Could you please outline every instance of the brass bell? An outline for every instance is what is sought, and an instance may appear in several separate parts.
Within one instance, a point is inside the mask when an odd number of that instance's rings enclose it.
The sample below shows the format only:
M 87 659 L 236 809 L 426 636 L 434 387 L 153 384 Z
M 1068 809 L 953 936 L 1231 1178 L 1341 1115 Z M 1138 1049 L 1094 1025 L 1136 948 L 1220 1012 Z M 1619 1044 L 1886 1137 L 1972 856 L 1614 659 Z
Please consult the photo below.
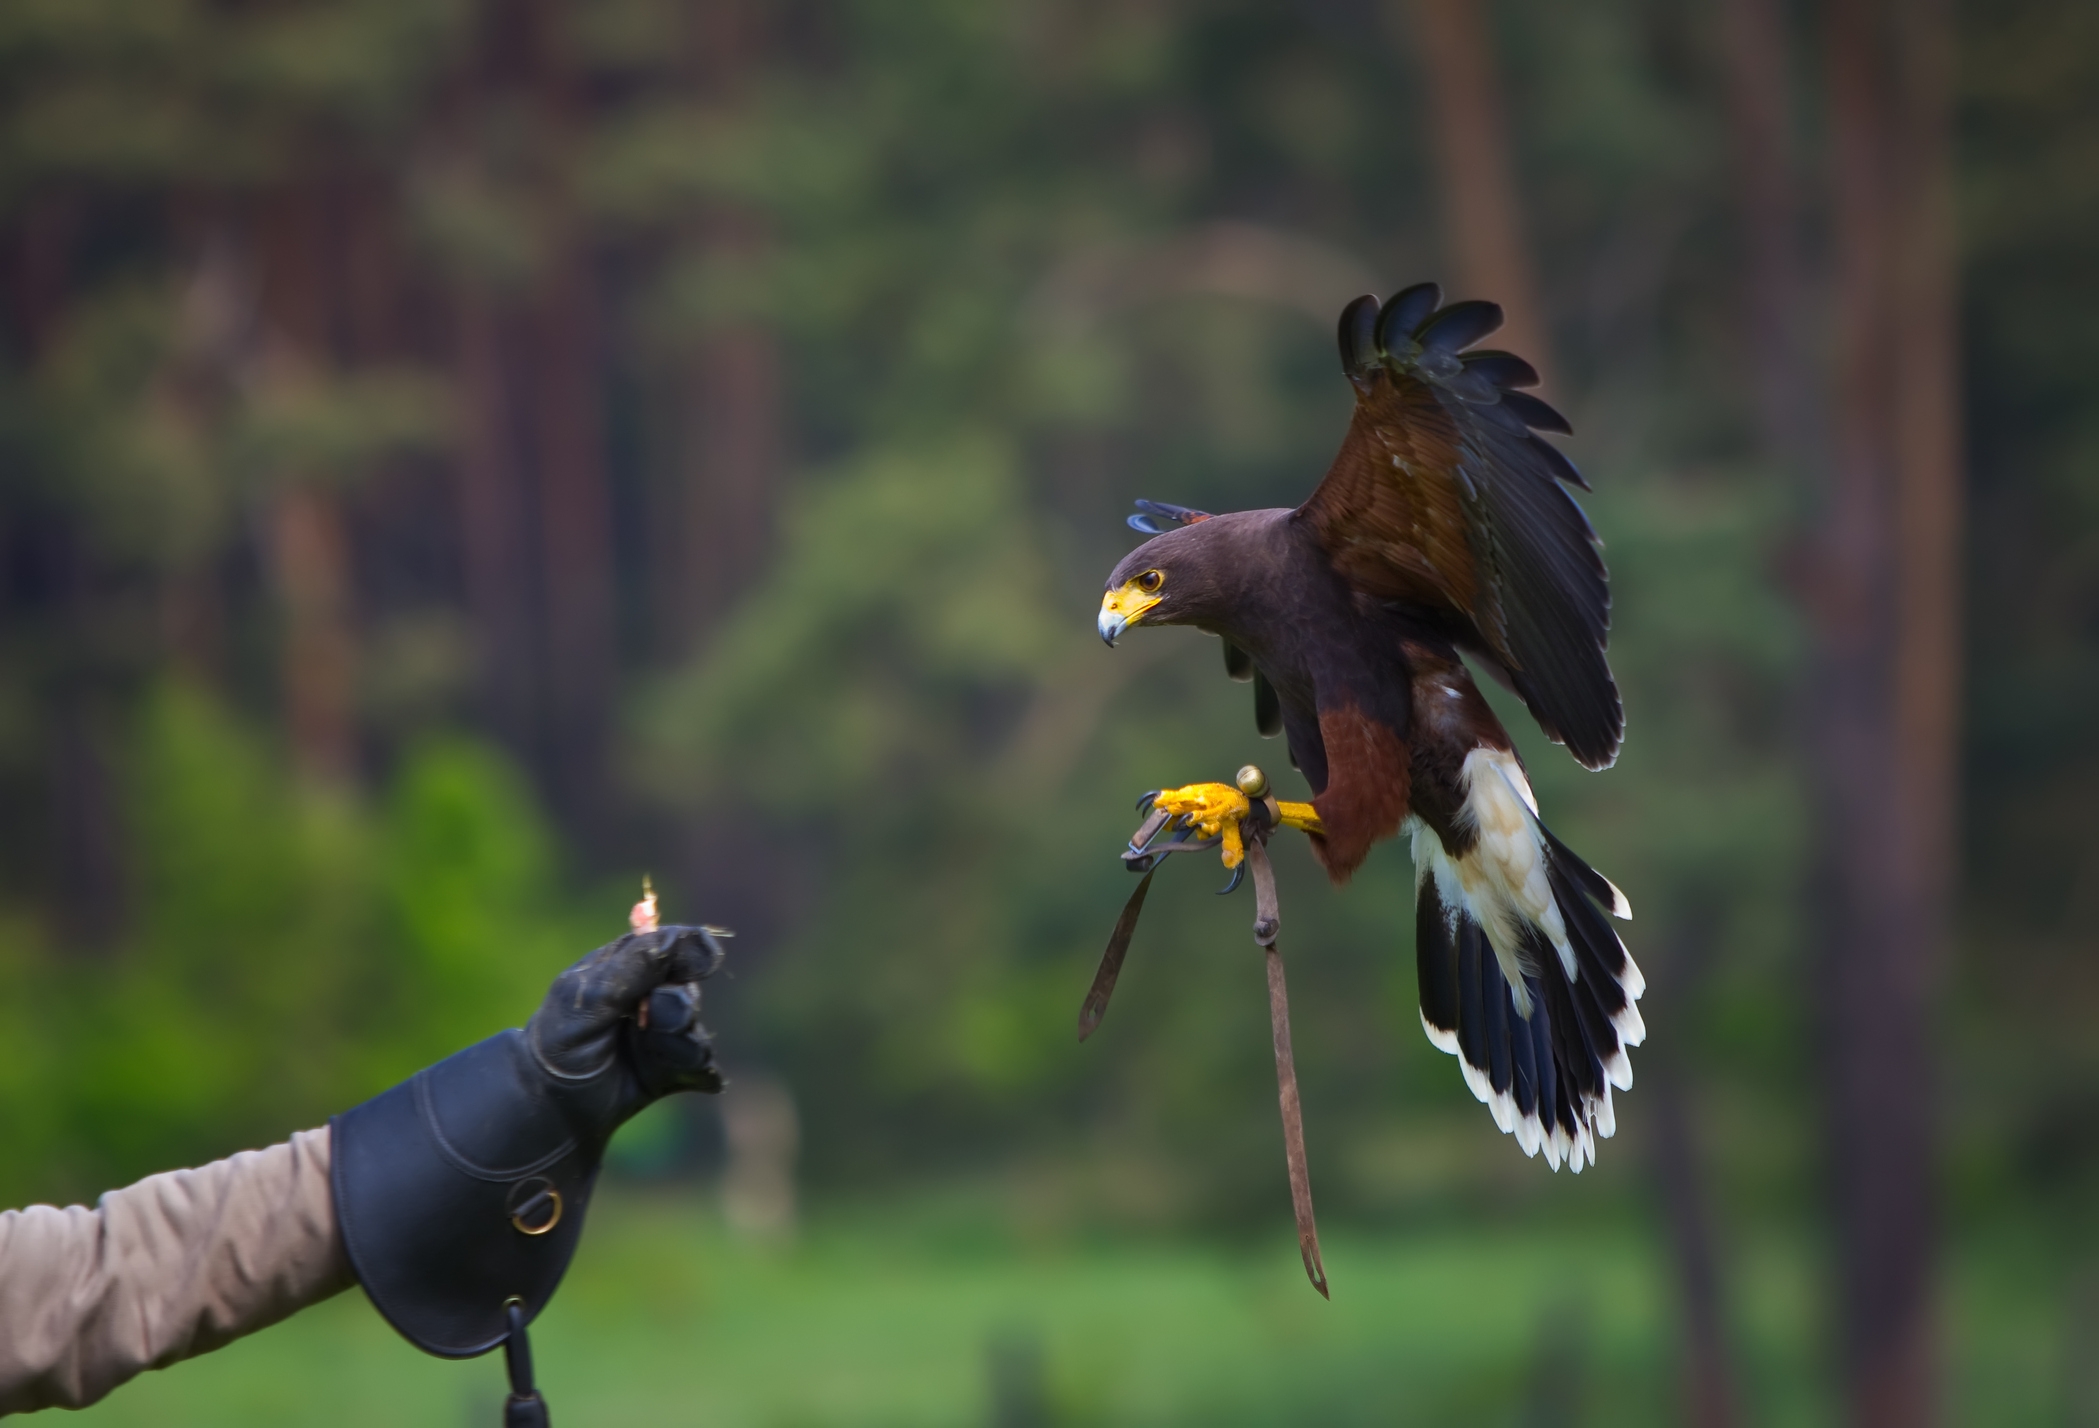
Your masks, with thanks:
M 1258 765 L 1248 764 L 1240 769 L 1236 776 L 1235 783 L 1240 792 L 1250 799 L 1257 800 L 1264 798 L 1269 792 L 1269 782 L 1266 774 Z

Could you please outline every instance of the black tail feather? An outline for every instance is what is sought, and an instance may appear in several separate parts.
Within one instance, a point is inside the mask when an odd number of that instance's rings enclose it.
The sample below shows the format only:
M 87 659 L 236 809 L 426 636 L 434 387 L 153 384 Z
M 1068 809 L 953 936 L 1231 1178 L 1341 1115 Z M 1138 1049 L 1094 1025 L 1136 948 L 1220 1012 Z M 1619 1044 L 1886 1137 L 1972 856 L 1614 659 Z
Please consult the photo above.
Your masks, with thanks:
M 1518 1118 L 1536 1117 L 1540 1103 L 1538 1067 L 1533 1029 L 1518 1017 L 1509 1023 L 1509 1044 L 1512 1063 L 1512 1089 Z
M 1636 1003 L 1645 985 L 1605 914 L 1630 915 L 1618 890 L 1546 832 L 1548 876 L 1573 955 L 1574 975 L 1541 929 L 1526 926 L 1517 953 L 1522 993 L 1512 986 L 1482 926 L 1462 902 L 1454 908 L 1445 896 L 1463 897 L 1424 867 L 1417 869 L 1417 965 L 1422 1023 L 1433 1044 L 1458 1056 L 1467 1082 L 1501 1127 L 1514 1133 L 1528 1154 L 1544 1149 L 1555 1169 L 1563 1160 L 1577 1171 L 1595 1159 L 1596 1142 L 1616 1129 L 1612 1091 L 1631 1085 L 1627 1048 L 1645 1038 Z
M 1631 909 L 1620 890 L 1573 852 L 1547 828 L 1540 824 L 1539 829 L 1550 851 L 1553 869 L 1564 874 L 1581 887 L 1588 897 L 1613 916 L 1623 919 L 1631 918 Z
M 1459 1048 L 1464 1064 L 1483 1073 L 1489 1063 L 1483 989 L 1493 954 L 1478 923 L 1461 915 L 1457 936 L 1459 979 Z
M 1491 955 L 1482 959 L 1482 1004 L 1484 1015 L 1484 1043 L 1488 1054 L 1486 1067 L 1490 1084 L 1498 1095 L 1507 1097 L 1511 1089 L 1512 1056 L 1509 1044 L 1511 1024 L 1519 1019 L 1508 988 L 1503 985 L 1499 967 Z
M 1431 1039 L 1446 1049 L 1454 1049 L 1460 1021 L 1458 956 L 1453 912 L 1443 905 L 1433 878 L 1418 878 L 1416 898 L 1416 943 L 1420 1015 Z
M 1571 1137 L 1572 1122 L 1564 1113 L 1565 1098 L 1552 1051 L 1549 1022 L 1542 1012 L 1534 1010 L 1533 1018 L 1525 1029 L 1532 1059 L 1538 1076 L 1537 1113 L 1544 1138 L 1557 1141 L 1556 1130 Z M 1536 977 L 1528 978 L 1535 1008 L 1541 1004 Z

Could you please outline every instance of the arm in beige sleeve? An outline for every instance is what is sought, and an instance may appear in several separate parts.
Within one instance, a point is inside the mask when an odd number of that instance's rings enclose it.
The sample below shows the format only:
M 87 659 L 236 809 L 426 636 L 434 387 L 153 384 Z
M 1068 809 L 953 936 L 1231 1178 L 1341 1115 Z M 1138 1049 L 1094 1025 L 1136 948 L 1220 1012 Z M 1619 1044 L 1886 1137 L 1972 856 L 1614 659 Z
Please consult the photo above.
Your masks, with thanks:
M 95 1208 L 38 1206 L 0 1213 L 0 1414 L 52 1407 L 82 1408 L 140 1372 L 205 1353 L 355 1284 L 337 1225 L 330 1184 L 330 1131 L 299 1132 L 287 1142 L 192 1169 L 159 1174 L 101 1197 Z

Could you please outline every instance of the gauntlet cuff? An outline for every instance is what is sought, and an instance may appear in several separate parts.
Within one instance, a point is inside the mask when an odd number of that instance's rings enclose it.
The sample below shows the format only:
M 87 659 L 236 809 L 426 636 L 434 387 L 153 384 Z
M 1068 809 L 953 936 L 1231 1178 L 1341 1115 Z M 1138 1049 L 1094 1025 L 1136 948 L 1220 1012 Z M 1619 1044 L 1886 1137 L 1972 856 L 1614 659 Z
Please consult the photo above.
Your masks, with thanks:
M 473 1357 L 501 1344 L 510 1330 L 505 1305 L 515 1298 L 528 1321 L 545 1307 L 575 1251 L 603 1148 L 602 1133 L 578 1124 L 581 1104 L 602 1099 L 604 1076 L 558 1086 L 535 1060 L 522 1033 L 512 1029 L 468 1048 L 333 1120 L 332 1180 L 337 1216 L 350 1261 L 374 1306 L 401 1334 L 430 1354 L 454 1358 Z

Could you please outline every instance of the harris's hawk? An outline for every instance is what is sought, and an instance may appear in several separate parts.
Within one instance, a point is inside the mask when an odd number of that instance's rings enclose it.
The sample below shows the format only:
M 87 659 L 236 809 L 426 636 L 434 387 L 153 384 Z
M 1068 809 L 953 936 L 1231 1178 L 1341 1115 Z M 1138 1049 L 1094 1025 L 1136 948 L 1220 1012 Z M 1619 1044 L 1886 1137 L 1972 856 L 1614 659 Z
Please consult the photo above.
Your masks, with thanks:
M 1472 346 L 1502 324 L 1501 308 L 1478 300 L 1443 306 L 1437 286 L 1423 283 L 1384 301 L 1360 297 L 1340 317 L 1342 365 L 1358 396 L 1351 427 L 1325 479 L 1301 507 L 1216 514 L 1144 501 L 1130 525 L 1155 537 L 1131 552 L 1108 578 L 1098 628 L 1110 646 L 1130 625 L 1189 624 L 1222 637 L 1228 672 L 1253 682 L 1259 731 L 1286 736 L 1291 761 L 1309 781 L 1323 831 L 1313 846 L 1334 882 L 1345 882 L 1378 840 L 1407 832 L 1415 866 L 1420 1015 L 1431 1042 L 1459 1058 L 1468 1085 L 1527 1152 L 1579 1170 L 1614 1127 L 1611 1092 L 1632 1084 L 1627 1048 L 1642 1041 L 1642 976 L 1605 916 L 1630 917 L 1625 897 L 1546 829 L 1514 743 L 1474 683 L 1466 656 L 1512 688 L 1549 736 L 1591 770 L 1611 765 L 1623 736 L 1623 709 L 1605 656 L 1610 598 L 1597 536 L 1567 488 L 1588 484 L 1542 433 L 1571 431 L 1555 409 L 1524 391 L 1539 379 L 1522 357 Z

